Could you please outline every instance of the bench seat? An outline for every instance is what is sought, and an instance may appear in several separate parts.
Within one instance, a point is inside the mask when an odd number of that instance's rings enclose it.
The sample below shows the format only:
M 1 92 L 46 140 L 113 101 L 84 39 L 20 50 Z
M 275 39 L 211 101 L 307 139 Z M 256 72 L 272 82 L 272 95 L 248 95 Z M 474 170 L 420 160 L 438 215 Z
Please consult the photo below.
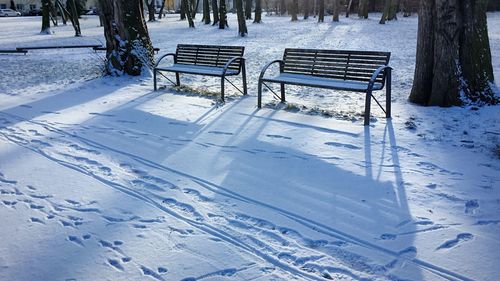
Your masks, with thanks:
M 213 76 L 222 76 L 224 68 L 222 67 L 217 67 L 196 65 L 173 64 L 175 65 L 163 67 L 157 67 L 156 70 L 162 71 L 173 72 L 177 72 L 189 74 L 195 74 Z M 238 71 L 227 68 L 226 75 L 239 75 Z
M 353 81 L 341 80 L 337 80 L 329 78 L 325 78 L 316 76 L 296 74 L 286 73 L 282 73 L 277 76 L 273 77 L 268 77 L 261 79 L 264 81 L 278 83 L 316 87 L 341 90 L 353 91 L 366 92 L 368 89 L 369 82 Z M 383 83 L 374 83 L 373 90 L 381 90 L 383 87 Z

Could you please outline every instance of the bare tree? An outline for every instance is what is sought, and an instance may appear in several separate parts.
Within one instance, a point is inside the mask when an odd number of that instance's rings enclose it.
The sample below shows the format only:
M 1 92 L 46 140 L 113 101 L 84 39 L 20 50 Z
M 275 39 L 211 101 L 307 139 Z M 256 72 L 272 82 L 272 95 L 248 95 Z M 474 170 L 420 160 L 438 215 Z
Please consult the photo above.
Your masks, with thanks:
M 335 22 L 337 22 L 339 21 L 340 5 L 340 0 L 333 0 L 333 19 L 331 19 Z
M 469 101 L 480 103 L 495 104 L 499 102 L 492 89 L 494 81 L 486 17 L 487 0 L 424 0 L 420 2 L 416 65 L 413 86 L 409 99 L 412 102 L 425 105 L 447 106 L 460 105 Z
M 228 27 L 227 18 L 227 12 L 225 0 L 220 0 L 219 7 L 219 29 L 225 29 L 225 27 Z
M 50 0 L 43 0 L 41 1 L 42 9 L 42 26 L 40 34 L 52 34 L 52 32 L 50 28 Z
M 161 4 L 159 12 L 158 17 L 160 20 L 163 16 L 164 10 L 167 0 L 162 0 L 162 4 Z
M 247 20 L 251 20 L 252 18 L 251 11 L 252 13 L 252 0 L 245 0 L 245 17 Z
M 69 0 L 71 14 L 70 12 L 70 16 L 71 15 L 70 19 L 74 28 L 75 32 L 75 36 L 79 37 L 80 35 L 81 37 L 81 32 L 79 20 L 75 0 Z
M 303 18 L 306 19 L 308 19 L 310 11 L 310 0 L 304 0 L 303 3 L 303 10 L 304 14 Z
M 261 1 L 263 0 L 255 0 L 255 12 L 254 23 L 261 23 L 261 18 L 262 12 Z
M 212 0 L 212 9 L 213 13 L 214 21 L 212 25 L 214 25 L 218 24 L 220 20 L 219 17 L 219 11 L 218 7 L 217 0 Z
M 155 0 L 146 0 L 147 7 L 148 11 L 148 17 L 149 15 L 148 22 L 152 22 L 156 21 L 155 14 Z
M 203 0 L 203 15 L 202 22 L 203 20 L 205 24 L 209 24 L 211 23 L 210 12 L 209 0 Z
M 291 0 L 290 2 L 290 6 L 289 10 L 291 15 L 291 21 L 297 21 L 298 19 L 298 0 Z
M 243 5 L 242 0 L 235 0 L 236 9 L 237 13 L 238 23 L 238 32 L 241 37 L 245 37 L 246 36 L 248 32 L 247 30 L 245 16 L 243 10 Z
M 319 7 L 318 8 L 318 22 L 324 22 L 325 6 L 325 0 L 318 0 Z
M 368 7 L 369 1 L 367 0 L 359 0 L 359 4 L 358 13 L 359 18 L 367 19 L 368 17 Z

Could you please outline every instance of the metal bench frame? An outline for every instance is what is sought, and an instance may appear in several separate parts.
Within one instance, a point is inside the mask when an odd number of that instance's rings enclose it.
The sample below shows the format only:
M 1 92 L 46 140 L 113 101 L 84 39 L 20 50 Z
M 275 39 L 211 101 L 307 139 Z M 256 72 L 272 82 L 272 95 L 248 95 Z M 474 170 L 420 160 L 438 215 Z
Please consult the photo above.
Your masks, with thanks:
M 224 82 L 227 81 L 234 87 L 244 95 L 247 95 L 246 71 L 245 60 L 243 56 L 244 51 L 244 47 L 240 46 L 227 46 L 205 45 L 195 45 L 179 44 L 175 53 L 167 53 L 159 58 L 153 70 L 154 90 L 157 91 L 157 74 L 161 75 L 176 86 L 180 86 L 180 73 L 184 73 L 194 75 L 201 75 L 217 77 L 221 77 L 221 100 L 225 101 L 225 87 Z M 169 67 L 181 66 L 187 66 L 192 70 L 199 68 L 200 72 L 193 71 L 187 72 L 176 70 L 171 70 L 159 67 L 160 61 L 169 56 L 173 56 L 174 64 Z M 236 76 L 242 74 L 243 91 L 234 85 L 226 76 Z M 201 69 L 208 66 L 217 69 L 222 70 L 221 73 L 202 73 Z M 175 83 L 167 77 L 161 74 L 161 72 L 175 72 L 176 79 Z M 187 47 L 192 52 L 192 56 L 183 52 Z M 185 59 L 179 62 L 179 53 Z M 229 57 L 228 54 L 235 54 L 239 52 L 239 55 Z M 237 72 L 228 72 L 229 69 Z
M 259 77 L 258 84 L 258 108 L 262 108 L 262 85 L 266 86 L 281 102 L 285 102 L 285 84 L 323 88 L 347 91 L 366 92 L 364 119 L 364 125 L 369 125 L 370 117 L 371 101 L 372 97 L 386 115 L 386 118 L 391 118 L 391 92 L 392 68 L 388 65 L 391 53 L 385 52 L 334 50 L 298 49 L 286 49 L 282 60 L 275 60 L 264 66 Z M 269 67 L 275 63 L 279 63 L 280 75 L 286 73 L 292 76 L 297 74 L 315 77 L 330 80 L 333 82 L 351 81 L 361 83 L 366 83 L 366 88 L 361 89 L 350 87 L 346 84 L 342 86 L 310 85 L 315 83 L 311 80 L 306 86 L 306 84 L 280 80 L 279 77 L 265 78 L 265 74 Z M 385 110 L 373 94 L 375 83 L 380 87 L 375 90 L 381 90 L 386 86 Z M 280 96 L 269 87 L 266 83 L 279 83 L 281 92 Z M 287 62 L 292 59 L 287 60 L 287 54 L 294 54 L 296 62 L 287 67 Z M 362 61 L 363 57 L 372 64 L 366 67 L 367 62 Z M 306 58 L 297 58 L 302 53 L 306 54 Z M 376 65 L 376 61 L 381 61 L 381 65 Z M 330 60 L 326 63 L 320 60 Z M 314 69 L 319 64 L 321 68 Z M 341 65 L 345 70 L 339 70 Z M 326 68 L 331 65 L 331 69 Z M 341 78 L 331 78 L 336 76 Z

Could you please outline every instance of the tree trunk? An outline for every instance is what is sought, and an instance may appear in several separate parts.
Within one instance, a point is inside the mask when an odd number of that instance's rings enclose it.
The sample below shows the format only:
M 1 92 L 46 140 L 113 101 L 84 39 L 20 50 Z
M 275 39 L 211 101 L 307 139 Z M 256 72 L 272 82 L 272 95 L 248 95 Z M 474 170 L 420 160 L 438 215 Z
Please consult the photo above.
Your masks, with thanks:
M 251 20 L 252 18 L 251 11 L 252 13 L 252 0 L 245 0 L 245 17 L 247 20 Z M 236 5 L 238 5 L 237 2 Z
M 367 0 L 360 0 L 359 3 L 358 14 L 359 18 L 368 19 L 368 7 L 369 1 Z
M 212 25 L 216 25 L 220 21 L 219 16 L 217 0 L 212 0 L 212 9 L 213 13 L 214 21 Z
M 181 7 L 182 5 L 184 12 L 185 10 L 185 16 L 187 17 L 189 26 L 190 28 L 194 28 L 195 27 L 194 22 L 192 16 L 191 6 L 189 2 L 189 0 L 181 0 Z
M 159 11 L 158 17 L 160 20 L 163 16 L 164 10 L 166 3 L 167 0 L 162 0 L 162 4 Z
M 143 12 L 144 9 L 142 0 L 99 0 L 102 11 L 104 22 L 104 33 L 106 40 L 107 53 L 106 58 L 106 70 L 108 74 L 115 75 L 127 74 L 132 75 L 140 75 L 145 67 L 152 67 L 154 59 L 153 48 L 148 32 Z
M 287 11 L 286 2 L 286 0 L 280 0 L 280 15 L 284 15 Z
M 238 22 L 238 32 L 241 37 L 245 37 L 246 36 L 248 32 L 247 30 L 245 16 L 243 10 L 243 5 L 242 0 L 237 0 L 235 1 L 237 14 Z
M 318 22 L 324 22 L 325 6 L 325 0 L 319 0 L 319 5 L 318 10 L 319 8 L 318 18 Z
M 348 18 L 350 14 L 351 9 L 353 0 L 349 0 L 347 7 L 346 14 L 346 18 Z
M 298 19 L 298 0 L 293 0 L 290 2 L 290 6 L 289 10 L 291 14 L 291 21 L 297 21 Z
M 262 12 L 261 3 L 262 0 L 255 0 L 255 12 L 254 23 L 261 23 L 261 16 Z
M 340 5 L 340 0 L 333 0 L 333 20 L 334 22 L 338 22 L 339 21 Z
M 10 3 L 10 9 L 13 9 L 11 10 L 17 11 L 17 8 L 13 0 L 11 0 Z
M 399 0 L 392 0 L 391 3 L 387 20 L 391 21 L 392 20 L 397 20 L 397 13 L 399 9 Z
M 225 0 L 220 0 L 219 11 L 219 29 L 225 29 L 225 27 L 228 27 L 227 18 L 227 13 Z
M 303 3 L 304 17 L 302 18 L 307 19 L 308 19 L 310 11 L 310 0 L 304 0 Z
M 63 25 L 67 25 L 67 15 L 69 14 L 62 4 L 60 0 L 56 0 L 55 3 L 56 9 L 58 9 L 59 13 L 61 16 L 62 22 L 63 20 Z
M 155 14 L 155 0 L 147 0 L 147 5 L 148 13 L 149 19 L 148 17 L 148 22 L 152 22 L 156 21 Z
M 75 0 L 69 0 L 71 14 L 71 18 L 70 18 L 75 31 L 75 35 L 76 37 L 80 37 L 81 36 L 81 32 L 76 5 Z
M 41 1 L 42 9 L 42 26 L 40 34 L 52 34 L 52 32 L 50 28 L 50 0 L 43 0 Z
M 411 16 L 411 11 L 409 5 L 409 0 L 402 0 L 401 5 L 401 9 L 403 13 L 403 17 L 407 17 Z
M 181 21 L 186 19 L 186 9 L 184 3 L 183 5 L 183 1 L 186 1 L 184 0 L 180 0 L 180 19 Z
M 209 24 L 211 23 L 210 12 L 209 0 L 203 0 L 203 17 L 202 22 L 203 20 L 205 24 Z
M 192 19 L 195 19 L 198 9 L 200 0 L 191 0 L 190 5 L 191 3 L 191 9 Z
M 488 104 L 498 104 L 499 98 L 494 95 L 492 87 L 494 78 L 493 74 L 486 19 L 486 10 L 487 0 L 425 0 L 420 3 L 419 16 L 419 26 L 417 44 L 417 57 L 413 87 L 409 99 L 412 102 L 424 105 L 446 106 L 461 105 L 465 103 Z

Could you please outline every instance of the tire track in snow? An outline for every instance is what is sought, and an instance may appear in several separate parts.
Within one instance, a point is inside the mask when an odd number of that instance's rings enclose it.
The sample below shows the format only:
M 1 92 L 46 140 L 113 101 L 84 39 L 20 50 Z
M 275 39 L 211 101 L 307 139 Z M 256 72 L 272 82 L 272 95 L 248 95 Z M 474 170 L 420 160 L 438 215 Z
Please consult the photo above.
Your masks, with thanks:
M 0 112 L 1 114 L 20 121 L 40 126 L 51 132 L 61 135 L 71 137 L 91 147 L 111 152 L 125 156 L 148 167 L 168 172 L 190 179 L 206 189 L 218 194 L 224 196 L 243 202 L 256 205 L 262 207 L 275 211 L 311 229 L 328 236 L 372 250 L 384 253 L 397 259 L 401 259 L 414 264 L 421 268 L 448 280 L 472 280 L 470 278 L 416 258 L 410 258 L 406 257 L 399 252 L 393 251 L 356 237 L 352 235 L 288 211 L 251 198 L 246 197 L 221 186 L 212 183 L 204 179 L 194 176 L 185 173 L 152 161 L 148 159 L 104 145 L 91 140 L 62 130 L 42 122 L 30 120 L 8 113 Z M 18 136 L 10 136 L 4 133 L 0 134 L 12 142 L 28 149 L 43 156 L 52 161 L 91 177 L 101 182 L 126 194 L 151 205 L 167 213 L 175 218 L 183 221 L 204 232 L 217 237 L 242 249 L 257 256 L 289 273 L 297 274 L 305 278 L 323 280 L 317 276 L 306 273 L 281 262 L 277 259 L 258 250 L 226 232 L 205 223 L 190 219 L 170 210 L 159 203 L 139 192 L 130 189 L 125 186 L 106 179 L 86 170 L 81 167 L 70 162 L 60 160 L 44 152 L 40 149 L 34 148 L 30 146 L 30 142 Z M 6 128 L 11 132 L 12 128 Z

